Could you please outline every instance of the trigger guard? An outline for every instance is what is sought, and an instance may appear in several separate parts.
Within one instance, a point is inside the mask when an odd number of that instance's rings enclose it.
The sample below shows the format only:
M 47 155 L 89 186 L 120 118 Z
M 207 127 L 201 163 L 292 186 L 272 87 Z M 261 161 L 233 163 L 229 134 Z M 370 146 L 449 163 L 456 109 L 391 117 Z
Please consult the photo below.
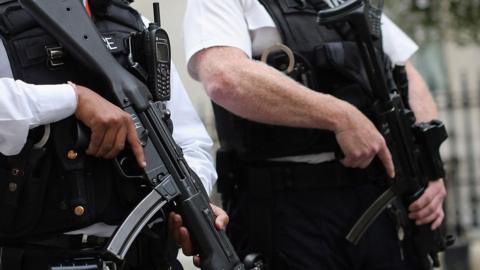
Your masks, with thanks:
M 114 160 L 114 164 L 117 168 L 120 173 L 122 177 L 122 178 L 130 180 L 139 180 L 143 181 L 144 177 L 141 175 L 143 174 L 140 168 L 137 167 L 138 171 L 139 172 L 128 172 L 125 166 L 130 166 L 125 162 L 130 162 L 129 157 L 126 155 L 119 154 Z M 134 159 L 133 162 L 137 162 Z

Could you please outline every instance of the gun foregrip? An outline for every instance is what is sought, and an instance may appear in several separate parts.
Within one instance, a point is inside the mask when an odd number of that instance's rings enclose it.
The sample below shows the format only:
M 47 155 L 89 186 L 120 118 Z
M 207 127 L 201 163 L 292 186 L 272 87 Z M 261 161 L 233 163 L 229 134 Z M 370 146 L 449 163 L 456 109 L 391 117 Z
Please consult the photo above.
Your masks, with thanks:
M 423 149 L 421 149 L 422 157 L 422 162 L 424 166 L 426 177 L 427 175 L 428 180 L 436 180 L 445 177 L 445 172 L 442 159 L 440 153 L 440 147 L 443 142 L 448 138 L 448 134 L 444 125 L 441 121 L 437 120 L 432 121 L 427 123 L 420 123 L 415 125 L 413 129 L 416 139 L 418 143 Z
M 243 270 L 244 268 L 227 237 L 225 231 L 216 229 L 214 224 L 215 218 L 212 208 L 201 192 L 200 192 L 181 202 L 182 215 L 186 221 L 188 229 L 193 237 L 194 243 L 199 249 L 201 260 L 201 269 L 212 270 L 221 270 L 225 269 L 238 270 Z

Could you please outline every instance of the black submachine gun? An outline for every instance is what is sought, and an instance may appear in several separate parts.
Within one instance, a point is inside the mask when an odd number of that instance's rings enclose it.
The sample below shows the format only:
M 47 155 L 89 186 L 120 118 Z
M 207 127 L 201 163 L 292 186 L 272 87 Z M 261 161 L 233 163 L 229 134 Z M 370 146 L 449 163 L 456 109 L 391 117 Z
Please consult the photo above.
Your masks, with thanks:
M 96 28 L 79 0 L 20 0 L 21 5 L 53 36 L 67 49 L 70 54 L 96 74 L 107 83 L 107 89 L 99 93 L 132 116 L 141 142 L 144 149 L 147 167 L 141 170 L 137 168 L 138 175 L 132 175 L 132 163 L 125 155 L 115 159 L 118 167 L 125 177 L 140 178 L 141 184 L 151 187 L 151 191 L 135 208 L 116 231 L 105 248 L 105 257 L 122 260 L 136 237 L 152 217 L 169 202 L 173 202 L 183 217 L 201 257 L 201 269 L 212 270 L 242 270 L 246 268 L 240 261 L 224 231 L 218 231 L 214 225 L 214 217 L 207 194 L 200 181 L 192 172 L 184 158 L 180 147 L 174 142 L 168 124 L 170 115 L 165 103 L 169 96 L 169 73 L 168 37 L 160 30 L 151 25 L 145 34 L 145 39 L 152 39 L 148 45 L 151 51 L 150 56 L 158 59 L 153 68 L 159 72 L 155 78 L 147 80 L 151 89 L 125 69 L 118 63 L 106 48 Z M 156 101 L 152 96 L 161 99 Z
M 443 123 L 437 120 L 426 123 L 416 123 L 415 115 L 404 103 L 400 92 L 388 83 L 383 56 L 374 44 L 381 39 L 380 19 L 383 2 L 380 0 L 376 6 L 371 4 L 368 0 L 348 0 L 340 6 L 319 12 L 319 23 L 342 30 L 347 23 L 355 37 L 356 43 L 366 71 L 373 96 L 375 100 L 374 107 L 375 115 L 373 121 L 385 139 L 394 161 L 396 175 L 391 185 L 365 212 L 347 235 L 347 240 L 356 244 L 371 224 L 385 208 L 395 200 L 399 199 L 407 206 L 421 196 L 424 192 L 430 181 L 443 178 L 445 174 L 439 151 L 440 146 L 448 136 Z M 442 229 L 431 230 L 429 225 L 417 226 L 412 221 L 415 253 L 422 263 L 423 269 L 427 270 L 439 266 L 438 253 L 444 250 L 455 241 L 452 236 L 446 236 Z

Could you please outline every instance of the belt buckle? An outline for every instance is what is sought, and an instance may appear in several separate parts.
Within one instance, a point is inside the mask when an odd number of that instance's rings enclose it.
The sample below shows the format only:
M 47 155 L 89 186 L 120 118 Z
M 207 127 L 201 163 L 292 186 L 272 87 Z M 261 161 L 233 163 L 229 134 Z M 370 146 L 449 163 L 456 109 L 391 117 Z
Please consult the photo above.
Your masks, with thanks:
M 65 53 L 63 47 L 59 45 L 55 46 L 46 46 L 47 58 L 47 66 L 51 68 L 56 68 L 60 66 L 64 65 L 64 59 Z
M 83 234 L 82 233 L 81 240 L 81 246 L 85 248 L 87 248 L 93 246 L 100 246 L 105 244 L 106 240 L 106 238 L 98 237 L 93 235 Z
M 103 270 L 117 270 L 117 266 L 115 262 L 113 261 L 103 261 Z

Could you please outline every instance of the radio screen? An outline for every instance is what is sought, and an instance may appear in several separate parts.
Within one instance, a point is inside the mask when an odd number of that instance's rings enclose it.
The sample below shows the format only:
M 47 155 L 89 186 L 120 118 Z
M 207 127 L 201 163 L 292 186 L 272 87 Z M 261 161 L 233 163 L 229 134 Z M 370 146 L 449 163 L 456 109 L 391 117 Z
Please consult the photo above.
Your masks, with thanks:
M 158 62 L 168 62 L 169 60 L 169 49 L 167 44 L 158 42 L 156 44 L 156 57 Z

